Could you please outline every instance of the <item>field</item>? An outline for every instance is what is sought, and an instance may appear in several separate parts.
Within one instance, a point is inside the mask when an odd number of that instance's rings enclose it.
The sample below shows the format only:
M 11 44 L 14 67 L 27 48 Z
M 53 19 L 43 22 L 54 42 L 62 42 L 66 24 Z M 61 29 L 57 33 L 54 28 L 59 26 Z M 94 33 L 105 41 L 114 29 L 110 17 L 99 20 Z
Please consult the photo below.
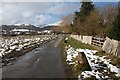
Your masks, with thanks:
M 3 65 L 5 65 L 11 62 L 12 61 L 13 61 L 18 57 L 28 52 L 37 47 L 38 47 L 43 44 L 56 38 L 58 36 L 56 35 L 20 35 L 18 36 L 2 36 L 2 39 L 0 39 L 0 57 L 4 58 L 3 59 L 2 61 Z

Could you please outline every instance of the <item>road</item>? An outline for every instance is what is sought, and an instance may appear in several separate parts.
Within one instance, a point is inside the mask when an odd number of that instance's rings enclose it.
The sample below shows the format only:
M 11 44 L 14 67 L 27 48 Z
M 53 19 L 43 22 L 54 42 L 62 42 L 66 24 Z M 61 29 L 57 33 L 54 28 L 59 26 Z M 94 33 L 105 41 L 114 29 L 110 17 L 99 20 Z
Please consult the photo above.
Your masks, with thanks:
M 3 78 L 65 78 L 65 73 L 64 66 L 62 61 L 61 50 L 60 43 L 63 37 L 60 37 L 56 39 L 43 45 L 43 46 L 37 48 L 28 53 L 23 56 L 22 56 L 13 63 L 13 65 L 10 65 L 3 68 Z

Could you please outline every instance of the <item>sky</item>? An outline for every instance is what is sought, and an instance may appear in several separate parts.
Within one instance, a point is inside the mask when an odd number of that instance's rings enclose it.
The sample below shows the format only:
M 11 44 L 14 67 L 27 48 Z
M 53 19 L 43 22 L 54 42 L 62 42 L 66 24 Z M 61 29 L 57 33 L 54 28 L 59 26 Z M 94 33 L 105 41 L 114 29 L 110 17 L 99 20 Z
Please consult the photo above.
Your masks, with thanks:
M 13 2 L 5 2 L 3 3 L 2 4 L 2 9 L 0 11 L 0 15 L 2 15 L 2 19 L 1 18 L 0 20 L 2 20 L 2 25 L 3 24 L 11 24 L 24 23 L 36 25 L 40 25 L 54 23 L 60 21 L 62 17 L 72 13 L 76 11 L 79 11 L 80 3 L 76 2 L 72 3 L 74 2 L 71 3 L 67 2 L 69 3 L 65 2 L 67 3 L 61 2 L 15 2 L 17 3 Z
M 3 2 L 1 3 L 0 4 L 0 25 L 3 24 L 21 24 L 23 23 L 28 24 L 32 24 L 37 26 L 42 25 L 50 24 L 54 23 L 59 22 L 62 18 L 63 17 L 70 14 L 74 13 L 75 11 L 79 11 L 80 6 L 80 2 Z M 101 3 L 97 4 L 99 6 L 101 6 Z

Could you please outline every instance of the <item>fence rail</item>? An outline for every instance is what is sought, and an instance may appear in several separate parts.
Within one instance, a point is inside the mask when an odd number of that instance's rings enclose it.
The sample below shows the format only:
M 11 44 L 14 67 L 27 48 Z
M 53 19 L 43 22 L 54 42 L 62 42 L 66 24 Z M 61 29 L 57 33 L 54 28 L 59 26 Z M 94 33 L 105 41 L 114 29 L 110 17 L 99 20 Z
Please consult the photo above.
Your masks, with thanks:
M 103 38 L 90 36 L 86 36 L 76 35 L 71 35 L 71 37 L 77 40 L 82 42 L 83 43 L 88 44 L 99 47 L 105 51 L 105 52 L 109 53 L 113 53 L 114 56 L 120 57 L 120 41 L 115 40 L 111 39 L 107 38 L 109 37 Z
M 92 37 L 92 40 L 91 45 L 96 46 L 102 48 L 105 41 L 105 39 L 104 38 Z
M 105 38 L 95 37 L 91 36 L 87 36 L 75 35 L 71 35 L 71 37 L 86 44 L 88 44 L 102 48 L 105 40 Z

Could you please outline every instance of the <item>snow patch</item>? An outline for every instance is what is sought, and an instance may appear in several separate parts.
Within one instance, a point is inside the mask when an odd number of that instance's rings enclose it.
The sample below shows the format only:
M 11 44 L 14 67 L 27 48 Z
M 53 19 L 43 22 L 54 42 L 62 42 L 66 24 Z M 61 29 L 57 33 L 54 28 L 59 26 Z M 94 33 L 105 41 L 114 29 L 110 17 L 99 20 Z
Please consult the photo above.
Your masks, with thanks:
M 69 65 L 77 63 L 73 61 L 73 58 L 77 58 L 75 57 L 78 56 L 78 52 L 83 52 L 85 55 L 92 70 L 93 71 L 83 71 L 78 77 L 80 80 L 83 79 L 93 76 L 96 78 L 101 80 L 102 79 L 113 79 L 108 75 L 113 73 L 110 72 L 114 72 L 114 74 L 116 77 L 120 77 L 120 68 L 118 68 L 110 63 L 111 62 L 110 59 L 105 59 L 106 56 L 98 57 L 100 56 L 95 55 L 97 51 L 97 50 L 82 49 L 76 49 L 76 50 L 72 47 L 70 45 L 65 47 L 67 50 L 66 51 L 67 55 L 66 60 L 67 61 Z

